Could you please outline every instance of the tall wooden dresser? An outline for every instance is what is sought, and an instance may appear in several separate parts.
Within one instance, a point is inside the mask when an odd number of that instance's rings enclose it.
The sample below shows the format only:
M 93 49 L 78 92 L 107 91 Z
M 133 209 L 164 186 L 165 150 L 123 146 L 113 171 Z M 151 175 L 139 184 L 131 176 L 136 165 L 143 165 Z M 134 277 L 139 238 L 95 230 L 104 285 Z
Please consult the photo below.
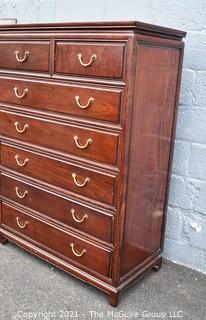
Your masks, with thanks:
M 111 305 L 117 305 L 119 294 L 141 276 L 150 270 L 157 270 L 161 265 L 169 181 L 170 177 L 182 62 L 185 32 L 137 22 L 100 22 L 90 23 L 41 24 L 0 26 L 0 122 L 1 156 L 1 195 L 0 242 L 5 243 L 10 240 L 35 255 L 106 292 Z

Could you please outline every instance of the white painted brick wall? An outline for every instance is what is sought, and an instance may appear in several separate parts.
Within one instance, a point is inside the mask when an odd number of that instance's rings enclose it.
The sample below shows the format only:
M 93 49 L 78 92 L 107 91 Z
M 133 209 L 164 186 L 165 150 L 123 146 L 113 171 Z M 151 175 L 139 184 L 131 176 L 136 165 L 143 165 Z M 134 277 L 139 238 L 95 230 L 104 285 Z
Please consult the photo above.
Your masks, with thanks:
M 113 20 L 125 20 L 129 19 L 138 20 L 149 20 L 149 4 L 150 0 L 129 0 L 125 1 L 113 0 L 0 0 L 0 17 L 16 17 L 19 23 L 36 22 L 47 22 L 70 21 L 80 21 Z
M 0 17 L 16 17 L 19 23 L 36 22 L 107 20 L 121 20 L 131 19 L 144 21 L 181 29 L 188 32 L 186 40 L 185 54 L 180 99 L 180 107 L 179 111 L 171 187 L 170 192 L 165 247 L 165 256 L 172 260 L 199 270 L 206 273 L 206 18 L 206 0 L 200 0 L 117 0 L 0 0 Z
M 173 167 L 172 183 L 170 191 L 168 217 L 167 224 L 165 250 L 165 256 L 172 260 L 199 270 L 206 273 L 206 18 L 206 0 L 152 0 L 150 10 L 151 22 L 169 27 L 178 28 L 187 31 L 182 81 L 181 87 L 180 102 Z

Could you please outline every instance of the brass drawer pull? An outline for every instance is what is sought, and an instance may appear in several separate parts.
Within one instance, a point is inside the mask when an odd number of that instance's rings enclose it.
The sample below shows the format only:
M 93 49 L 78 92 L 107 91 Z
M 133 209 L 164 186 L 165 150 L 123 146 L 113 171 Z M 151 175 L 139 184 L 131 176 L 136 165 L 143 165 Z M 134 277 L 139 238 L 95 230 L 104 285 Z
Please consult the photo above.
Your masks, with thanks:
M 20 58 L 19 55 L 19 51 L 18 50 L 14 52 L 16 57 L 16 60 L 21 63 L 26 61 L 28 59 L 29 55 L 29 51 L 26 51 L 24 54 L 23 58 Z
M 29 91 L 27 88 L 24 89 L 22 94 L 19 94 L 18 89 L 17 87 L 14 87 L 14 91 L 15 95 L 18 99 L 22 99 L 26 97 Z
M 73 220 L 78 223 L 81 223 L 87 220 L 88 219 L 88 215 L 87 214 L 83 215 L 83 217 L 81 219 L 76 216 L 75 213 L 75 209 L 72 208 L 70 211 L 72 215 Z
M 79 96 L 75 96 L 75 99 L 77 104 L 79 108 L 84 109 L 88 108 L 93 102 L 94 104 L 94 100 L 95 101 L 93 97 L 90 97 L 88 100 L 87 104 L 85 105 L 81 105 L 80 101 L 80 97 Z
M 29 223 L 30 222 L 26 221 L 25 222 L 23 225 L 22 222 L 21 223 L 20 219 L 17 215 L 16 219 L 17 225 L 20 227 L 18 228 L 25 229 L 26 227 Z
M 84 249 L 80 252 L 75 249 L 75 244 L 74 243 L 70 243 L 70 246 L 74 255 L 78 257 L 82 257 L 87 251 L 88 250 Z
M 77 147 L 81 149 L 86 149 L 91 143 L 92 145 L 92 141 L 93 142 L 91 138 L 87 139 L 86 143 L 84 144 L 86 145 L 81 145 L 78 140 L 79 140 L 79 138 L 76 134 L 73 138 Z
M 28 193 L 28 191 L 26 190 L 22 193 L 21 194 L 18 187 L 15 187 L 15 191 L 17 196 L 19 196 L 17 197 L 21 199 L 25 198 L 25 197 Z
M 86 186 L 87 182 L 91 181 L 89 180 L 91 179 L 87 177 L 83 183 L 78 182 L 77 177 L 78 176 L 74 173 L 72 173 L 72 177 L 75 184 L 76 185 L 79 187 L 83 187 Z
M 21 161 L 20 162 L 19 155 L 15 155 L 15 159 L 17 164 L 21 167 L 23 167 L 28 163 L 29 159 L 27 157 L 25 160 Z
M 84 63 L 82 59 L 82 55 L 83 54 L 79 53 L 77 55 L 79 61 L 82 66 L 87 67 L 91 65 L 92 65 L 92 64 L 96 59 L 97 58 L 96 54 L 92 54 L 92 55 L 88 63 Z
M 15 122 L 14 124 L 17 132 L 22 134 L 23 133 L 29 128 L 29 125 L 27 124 L 26 123 L 22 129 L 19 128 L 19 122 Z

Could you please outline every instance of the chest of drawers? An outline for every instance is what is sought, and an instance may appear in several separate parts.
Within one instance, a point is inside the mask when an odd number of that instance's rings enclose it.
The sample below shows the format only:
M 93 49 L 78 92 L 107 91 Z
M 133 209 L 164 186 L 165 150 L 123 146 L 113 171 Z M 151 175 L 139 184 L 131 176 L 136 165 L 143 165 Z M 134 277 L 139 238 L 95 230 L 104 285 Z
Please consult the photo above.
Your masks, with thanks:
M 184 44 L 182 40 L 184 32 L 137 22 L 101 22 L 97 23 L 77 23 L 0 26 L 0 106 L 1 180 L 0 242 L 5 244 L 9 240 L 65 271 L 93 285 L 107 293 L 111 305 L 117 305 L 119 294 L 140 277 L 150 270 L 157 270 L 161 265 L 168 193 L 176 122 L 179 90 Z

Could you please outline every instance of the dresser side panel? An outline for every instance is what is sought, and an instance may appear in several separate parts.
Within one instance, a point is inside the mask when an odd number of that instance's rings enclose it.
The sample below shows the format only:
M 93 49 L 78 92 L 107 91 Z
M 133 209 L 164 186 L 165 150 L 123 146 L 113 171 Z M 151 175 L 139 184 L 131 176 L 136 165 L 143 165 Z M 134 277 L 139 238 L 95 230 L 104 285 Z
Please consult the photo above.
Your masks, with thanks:
M 135 98 L 134 98 L 132 130 L 130 144 L 128 183 L 128 189 L 126 203 L 126 215 L 124 229 L 124 235 L 122 257 L 122 265 L 121 272 L 122 276 L 137 267 L 156 252 L 161 252 L 161 242 L 165 211 L 165 203 L 167 196 L 167 189 L 170 172 L 170 160 L 172 155 L 173 135 L 175 124 L 175 118 L 177 103 L 177 94 L 179 90 L 178 79 L 181 62 L 181 49 L 164 45 L 156 45 L 153 43 L 139 43 L 137 51 L 136 88 Z

